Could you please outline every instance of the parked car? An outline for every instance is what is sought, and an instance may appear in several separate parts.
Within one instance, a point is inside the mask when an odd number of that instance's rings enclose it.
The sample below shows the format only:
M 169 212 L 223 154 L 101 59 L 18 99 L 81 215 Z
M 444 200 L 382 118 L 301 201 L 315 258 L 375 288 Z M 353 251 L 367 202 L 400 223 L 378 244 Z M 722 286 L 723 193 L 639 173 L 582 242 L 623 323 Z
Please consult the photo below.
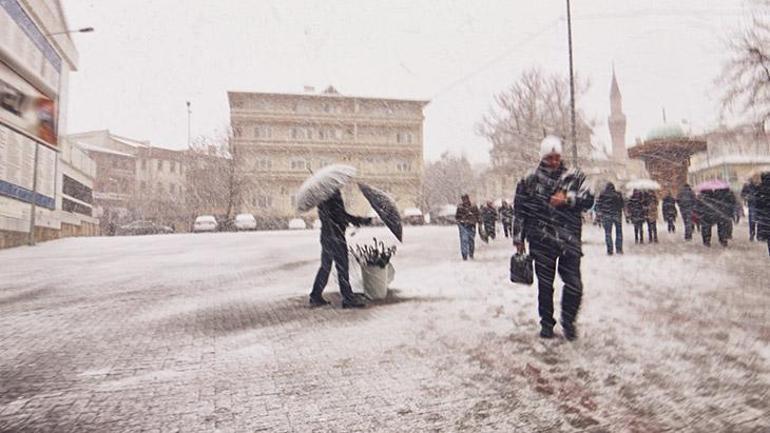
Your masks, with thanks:
M 425 221 L 423 214 L 421 210 L 417 208 L 406 208 L 403 213 L 403 219 L 404 224 L 411 225 L 424 225 Z
M 303 230 L 307 228 L 307 226 L 304 220 L 299 218 L 294 218 L 289 221 L 289 229 L 292 230 Z
M 218 224 L 214 216 L 208 215 L 204 215 L 196 217 L 193 227 L 193 232 L 212 232 L 217 230 Z
M 237 231 L 246 230 L 256 230 L 257 224 L 255 217 L 251 214 L 243 213 L 236 215 L 234 222 L 235 227 Z
M 435 214 L 435 216 L 432 220 L 435 224 L 446 225 L 453 225 L 456 223 L 455 218 L 457 207 L 451 204 L 448 204 L 441 206 Z
M 130 236 L 131 235 L 141 235 L 164 234 L 172 233 L 175 231 L 170 227 L 161 225 L 151 221 L 139 220 L 119 227 L 116 231 L 116 235 Z

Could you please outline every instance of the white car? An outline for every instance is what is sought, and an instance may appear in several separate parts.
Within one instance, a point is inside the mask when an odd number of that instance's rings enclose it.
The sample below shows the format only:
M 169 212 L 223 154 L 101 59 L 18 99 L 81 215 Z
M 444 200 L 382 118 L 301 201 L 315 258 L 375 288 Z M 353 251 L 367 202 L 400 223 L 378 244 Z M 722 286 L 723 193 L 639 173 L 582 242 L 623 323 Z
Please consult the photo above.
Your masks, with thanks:
M 193 232 L 213 232 L 217 230 L 218 226 L 217 222 L 214 216 L 208 215 L 203 215 L 196 218 L 193 227 Z
M 239 214 L 235 217 L 234 223 L 236 230 L 256 230 L 257 224 L 255 217 L 251 214 L 245 213 Z
M 299 218 L 295 218 L 290 220 L 288 225 L 290 230 L 303 230 L 307 228 L 307 226 L 304 220 Z

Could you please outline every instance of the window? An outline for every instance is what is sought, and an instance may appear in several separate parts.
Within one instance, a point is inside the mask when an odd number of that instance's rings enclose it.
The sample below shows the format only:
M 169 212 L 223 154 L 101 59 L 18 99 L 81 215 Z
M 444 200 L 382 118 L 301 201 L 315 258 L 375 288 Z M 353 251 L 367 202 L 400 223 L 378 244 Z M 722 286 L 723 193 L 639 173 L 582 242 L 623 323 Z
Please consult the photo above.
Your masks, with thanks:
M 280 193 L 281 195 L 285 195 L 289 192 L 286 191 L 288 191 L 286 187 L 285 186 L 281 186 L 280 189 Z
M 328 136 L 327 133 L 327 131 L 323 129 L 319 129 L 318 132 L 318 136 L 319 140 L 326 140 Z
M 272 166 L 272 161 L 266 158 L 262 158 L 257 160 L 255 166 L 257 170 L 262 171 L 267 171 L 271 170 Z
M 164 189 L 163 184 L 159 182 L 157 185 L 157 189 L 158 193 L 164 193 Z
M 412 134 L 408 132 L 399 132 L 401 133 L 397 133 L 397 143 L 402 144 L 411 144 L 413 140 Z
M 175 173 L 176 171 L 176 161 L 171 161 L 170 164 L 170 171 L 171 173 Z
M 402 172 L 407 172 L 411 171 L 411 164 L 405 161 L 399 161 L 396 167 L 397 171 Z
M 254 129 L 254 134 L 255 138 L 271 138 L 272 136 L 272 132 L 271 127 L 267 126 L 256 126 Z
M 256 198 L 253 202 L 257 208 L 268 208 L 272 207 L 272 197 L 267 195 L 260 195 L 256 197 Z
M 325 103 L 324 102 L 323 107 L 324 112 L 329 113 L 332 111 L 331 107 L 329 103 Z
M 291 170 L 298 171 L 302 170 L 303 171 L 308 169 L 309 168 L 306 160 L 302 159 L 291 160 Z
M 318 166 L 320 168 L 326 167 L 326 166 L 330 164 L 330 162 L 326 160 L 323 159 L 319 161 Z
M 141 162 L 141 168 L 142 170 L 146 170 L 147 168 L 147 161 L 146 159 L 142 159 Z
M 169 186 L 169 187 L 171 194 L 175 194 L 176 192 L 176 185 L 172 183 Z
M 157 171 L 162 171 L 163 169 L 163 160 L 158 160 L 157 163 Z
M 140 181 L 140 191 L 145 192 L 146 190 L 146 182 L 144 181 Z

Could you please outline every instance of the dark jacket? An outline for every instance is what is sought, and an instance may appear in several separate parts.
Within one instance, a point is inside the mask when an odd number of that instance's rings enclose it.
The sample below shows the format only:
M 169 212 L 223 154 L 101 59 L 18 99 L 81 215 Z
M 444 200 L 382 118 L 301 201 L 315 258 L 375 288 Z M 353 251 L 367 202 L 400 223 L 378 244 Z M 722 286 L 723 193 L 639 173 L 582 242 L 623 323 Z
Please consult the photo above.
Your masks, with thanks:
M 543 249 L 582 255 L 582 212 L 593 207 L 594 197 L 585 186 L 585 177 L 578 171 L 568 171 L 563 164 L 557 170 L 550 170 L 541 163 L 535 172 L 524 179 L 517 186 L 517 192 L 514 202 L 514 219 L 513 236 L 514 242 L 523 242 L 525 237 L 530 243 L 530 248 Z M 567 203 L 562 207 L 556 208 L 550 205 L 550 199 L 558 190 L 567 194 Z
M 481 218 L 485 225 L 494 225 L 498 218 L 497 210 L 492 206 L 486 205 L 481 208 Z
M 688 186 L 684 186 L 680 191 L 677 197 L 677 203 L 679 207 L 680 213 L 683 215 L 690 212 L 694 209 L 696 202 L 696 197 L 692 189 Z
M 707 190 L 702 192 L 698 197 L 696 204 L 695 211 L 699 221 L 702 224 L 715 224 L 721 221 L 732 221 L 733 216 L 736 203 L 735 195 L 728 189 L 722 189 L 720 190 Z
M 470 226 L 474 226 L 480 222 L 480 215 L 478 207 L 476 205 L 470 204 L 460 203 L 457 207 L 456 213 L 455 217 L 456 223 L 465 225 Z
M 640 191 L 634 191 L 632 195 L 627 202 L 627 210 L 626 210 L 628 218 L 630 219 L 632 223 L 637 223 L 644 222 L 646 218 L 646 212 L 643 193 Z
M 645 191 L 643 194 L 643 201 L 645 213 L 645 218 L 647 222 L 656 222 L 658 215 L 658 197 L 654 191 Z
M 596 204 L 596 210 L 600 217 L 600 218 L 605 219 L 621 221 L 624 207 L 624 200 L 621 193 L 617 192 L 613 184 L 609 183 L 603 192 L 598 196 Z
M 753 207 L 755 206 L 758 189 L 757 185 L 755 185 L 750 181 L 743 185 L 741 193 L 741 197 L 745 202 L 748 207 Z
M 667 195 L 662 202 L 662 211 L 664 220 L 668 221 L 672 220 L 676 220 L 677 216 L 677 211 L 675 203 L 675 199 L 670 195 Z
M 509 204 L 505 204 L 500 207 L 499 213 L 503 223 L 510 223 L 513 219 L 513 207 Z
M 756 217 L 757 223 L 757 236 L 759 240 L 766 240 L 770 239 L 770 171 L 762 174 L 761 179 L 761 183 L 756 187 L 755 198 Z
M 344 240 L 346 228 L 349 224 L 358 225 L 363 225 L 368 223 L 369 219 L 355 216 L 348 214 L 345 209 L 341 193 L 338 190 L 335 194 L 318 206 L 318 214 L 322 225 L 321 230 L 321 239 L 336 240 Z

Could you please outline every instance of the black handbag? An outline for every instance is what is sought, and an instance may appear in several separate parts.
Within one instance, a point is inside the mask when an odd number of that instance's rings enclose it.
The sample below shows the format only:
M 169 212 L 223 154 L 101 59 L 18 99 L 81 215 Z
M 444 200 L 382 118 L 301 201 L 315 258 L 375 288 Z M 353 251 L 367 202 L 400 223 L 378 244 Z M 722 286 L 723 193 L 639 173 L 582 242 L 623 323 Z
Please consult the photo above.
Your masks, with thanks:
M 525 253 L 518 253 L 518 252 L 511 256 L 510 263 L 510 280 L 514 283 L 530 285 L 533 284 L 534 279 L 533 260 L 529 254 Z

